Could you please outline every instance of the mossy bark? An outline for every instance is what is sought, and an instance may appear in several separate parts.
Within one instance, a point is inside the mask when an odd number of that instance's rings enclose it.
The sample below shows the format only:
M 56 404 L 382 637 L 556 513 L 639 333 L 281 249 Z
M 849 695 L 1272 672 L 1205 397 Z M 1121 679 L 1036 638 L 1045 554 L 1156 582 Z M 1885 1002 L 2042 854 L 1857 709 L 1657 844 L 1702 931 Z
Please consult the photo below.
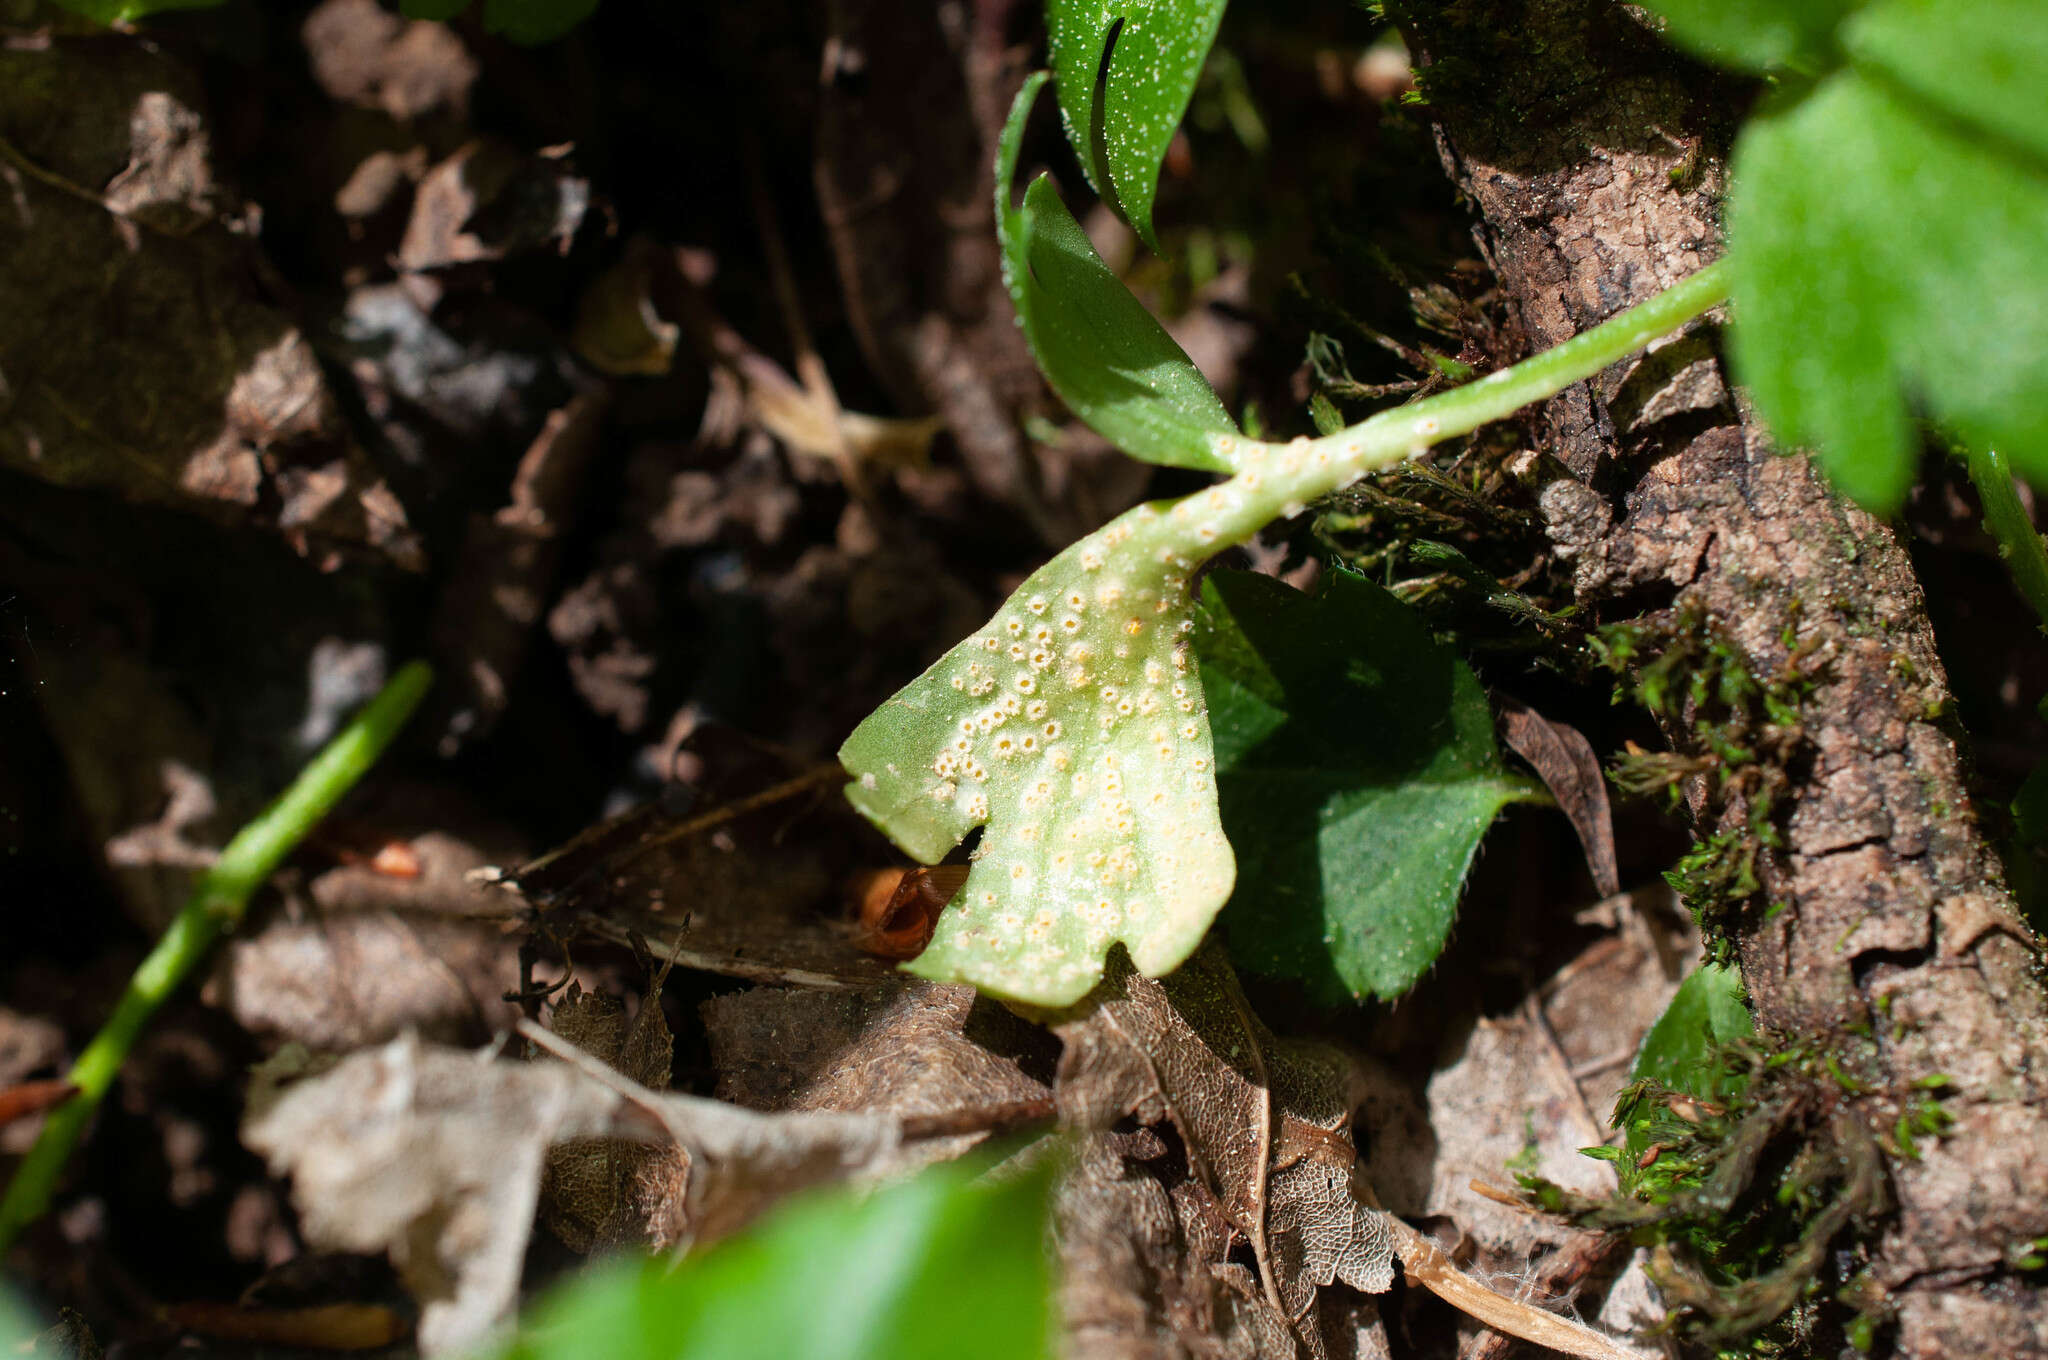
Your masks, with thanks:
M 1770 815 L 1782 844 L 1759 857 L 1760 895 L 1728 919 L 1760 1028 L 1780 1040 L 1829 1054 L 1861 1089 L 1850 1102 L 1879 1144 L 1939 1077 L 1950 1130 L 1886 1159 L 1898 1212 L 1872 1229 L 1873 1275 L 1898 1323 L 1889 1341 L 1898 1356 L 2048 1356 L 2048 1283 L 2011 1265 L 2016 1249 L 2048 1232 L 2048 1012 L 2039 945 L 2022 921 L 1972 813 L 1945 678 L 1919 585 L 1894 531 L 1834 496 L 1803 457 L 1778 455 L 1724 380 L 1709 325 L 1552 400 L 1540 413 L 1544 445 L 1572 472 L 1547 486 L 1542 500 L 1555 549 L 1574 563 L 1579 597 L 1611 620 L 1651 607 L 1702 620 L 1758 678 L 1801 674 L 1810 684 L 1796 730 L 1784 734 Z M 1533 349 L 1552 346 L 1717 256 L 1723 150 L 1752 92 L 1672 55 L 1629 9 L 1599 0 L 1389 2 L 1417 54 L 1448 168 L 1482 214 L 1481 236 Z M 1753 781 L 1733 779 L 1722 796 L 1695 796 L 1702 832 L 1746 824 Z M 1704 715 L 1681 712 L 1666 724 L 1675 745 L 1701 750 Z

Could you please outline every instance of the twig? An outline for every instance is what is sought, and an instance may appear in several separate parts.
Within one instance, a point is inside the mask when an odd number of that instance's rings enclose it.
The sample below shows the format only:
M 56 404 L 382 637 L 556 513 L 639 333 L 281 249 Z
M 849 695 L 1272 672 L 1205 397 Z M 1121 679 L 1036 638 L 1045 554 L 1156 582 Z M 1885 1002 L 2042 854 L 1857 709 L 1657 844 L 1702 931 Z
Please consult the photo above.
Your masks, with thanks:
M 842 424 L 842 410 L 836 390 L 812 340 L 799 297 L 794 274 L 762 167 L 759 148 L 749 141 L 747 160 L 752 202 L 766 262 L 793 353 L 796 374 L 829 436 L 830 452 L 849 494 L 857 500 L 866 500 L 866 488 L 861 468 L 851 454 Z
M 908 1114 L 897 1117 L 901 1138 L 906 1141 L 979 1133 L 1000 1134 L 1051 1121 L 1055 1114 L 1054 1102 L 1047 1097 L 960 1108 L 931 1114 Z M 688 1149 L 691 1139 L 660 1096 L 537 1022 L 522 1018 L 516 1024 L 517 1033 L 539 1048 L 570 1065 L 661 1122 L 677 1145 Z
M 908 1114 L 901 1118 L 901 1134 L 906 1141 L 980 1133 L 1000 1135 L 1050 1122 L 1056 1117 L 1056 1105 L 1050 1096 L 983 1106 L 972 1106 L 931 1114 Z
M 203 959 L 219 934 L 239 923 L 252 896 L 296 846 L 377 760 L 420 702 L 431 683 L 431 670 L 421 661 L 404 666 L 352 722 L 316 755 L 285 793 L 235 835 L 213 866 L 202 874 L 177 917 L 136 970 L 112 1015 L 79 1057 L 66 1079 L 78 1093 L 49 1114 L 38 1140 L 18 1168 L 0 1205 L 0 1251 L 48 1209 L 65 1162 L 151 1016 Z
M 121 211 L 108 203 L 104 196 L 38 164 L 4 136 L 0 136 L 0 157 L 44 186 L 97 207 L 119 221 L 170 239 L 178 239 L 178 234 Z
M 617 863 L 623 865 L 639 858 L 651 849 L 696 835 L 706 830 L 802 793 L 822 784 L 847 778 L 846 772 L 836 762 L 817 766 L 803 774 L 762 791 L 664 829 L 646 838 L 621 855 Z
M 1593 1329 L 1533 1306 L 1505 1297 L 1455 1267 L 1433 1242 L 1391 1214 L 1387 1219 L 1394 1236 L 1396 1251 L 1408 1282 L 1422 1286 L 1469 1316 L 1495 1330 L 1585 1360 L 1640 1360 L 1635 1354 Z
M 1546 1296 L 1556 1297 L 1566 1294 L 1606 1265 L 1629 1244 L 1626 1235 L 1618 1233 L 1583 1233 L 1565 1242 L 1537 1265 L 1529 1283 Z M 1459 1360 L 1505 1360 L 1514 1353 L 1521 1339 L 1490 1328 L 1486 1333 L 1473 1339 L 1461 1349 Z

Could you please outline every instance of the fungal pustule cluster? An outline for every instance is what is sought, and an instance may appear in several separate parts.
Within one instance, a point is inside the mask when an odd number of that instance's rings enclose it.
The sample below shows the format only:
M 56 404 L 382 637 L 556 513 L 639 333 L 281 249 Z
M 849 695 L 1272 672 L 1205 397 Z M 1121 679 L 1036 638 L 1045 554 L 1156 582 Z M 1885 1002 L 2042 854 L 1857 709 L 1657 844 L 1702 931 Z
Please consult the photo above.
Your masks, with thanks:
M 986 626 L 954 649 L 855 733 L 841 757 L 861 780 L 848 796 L 893 835 L 899 823 L 936 822 L 957 838 L 976 825 L 987 826 L 963 891 L 942 916 L 931 947 L 911 967 L 929 976 L 971 981 L 1017 999 L 1048 1006 L 1075 1002 L 1095 984 L 1110 946 L 1121 939 L 1142 971 L 1165 972 L 1192 951 L 1230 891 L 1235 867 L 1218 816 L 1212 745 L 1193 654 L 1189 576 L 1198 560 L 1179 545 L 1199 539 L 1157 506 L 1142 506 L 1072 547 L 1031 577 Z M 897 741 L 886 772 L 869 754 L 862 734 L 900 705 L 918 713 L 928 749 L 912 753 Z

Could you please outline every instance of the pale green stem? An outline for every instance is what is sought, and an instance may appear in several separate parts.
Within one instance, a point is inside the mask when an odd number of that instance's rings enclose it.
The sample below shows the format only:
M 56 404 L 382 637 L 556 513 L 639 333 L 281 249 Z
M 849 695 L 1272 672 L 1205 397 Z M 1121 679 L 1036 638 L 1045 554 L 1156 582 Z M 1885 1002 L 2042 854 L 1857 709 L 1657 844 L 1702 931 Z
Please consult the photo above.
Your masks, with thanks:
M 1968 471 L 1980 497 L 1986 524 L 2000 545 L 2001 554 L 2021 594 L 2033 608 L 2048 632 L 2048 551 L 2018 497 L 2006 457 L 1994 449 L 1972 446 L 1966 454 Z
M 407 720 L 431 684 L 431 671 L 423 662 L 404 666 L 367 706 L 307 764 L 290 788 L 232 839 L 214 864 L 200 878 L 177 917 L 137 969 L 109 1019 L 79 1057 L 66 1078 L 79 1092 L 49 1113 L 39 1137 L 15 1173 L 0 1204 L 0 1252 L 48 1208 L 67 1158 L 151 1016 L 202 960 L 218 935 L 238 923 L 255 891 L 376 760 Z
M 1237 471 L 1233 479 L 1176 505 L 1176 518 L 1194 530 L 1194 544 L 1180 534 L 1182 550 L 1202 557 L 1255 535 L 1264 525 L 1384 467 L 1422 453 L 1438 442 L 1468 433 L 1590 377 L 1725 300 L 1728 289 L 1725 262 L 1716 262 L 1596 327 L 1527 360 L 1439 396 L 1386 411 L 1332 435 L 1279 446 L 1218 435 L 1211 444 Z

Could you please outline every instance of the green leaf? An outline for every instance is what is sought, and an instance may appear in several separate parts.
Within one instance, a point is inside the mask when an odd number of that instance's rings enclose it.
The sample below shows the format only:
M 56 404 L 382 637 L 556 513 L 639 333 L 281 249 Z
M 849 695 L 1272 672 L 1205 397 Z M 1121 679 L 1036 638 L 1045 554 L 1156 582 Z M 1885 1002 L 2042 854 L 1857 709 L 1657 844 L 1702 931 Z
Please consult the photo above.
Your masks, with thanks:
M 103 25 L 132 22 L 157 12 L 218 7 L 226 0 L 54 0 L 59 6 Z
M 2039 156 L 2048 157 L 2048 7 L 2036 0 L 1889 0 L 1859 13 L 1844 30 L 1843 43 L 1856 63 L 1885 72 L 1913 92 L 1952 115 L 1975 124 Z
M 2048 847 L 2048 761 L 2035 765 L 2023 781 L 2010 804 L 2010 810 L 2013 816 L 2015 837 L 2022 846 L 2036 849 Z
M 444 21 L 454 18 L 469 6 L 471 0 L 400 0 L 400 12 L 407 18 L 419 20 Z
M 1744 998 L 1738 969 L 1705 962 L 1683 980 L 1666 1009 L 1641 1040 L 1632 1071 L 1633 1080 L 1651 1079 L 1670 1089 L 1713 1101 L 1723 1097 L 1723 1069 L 1717 1058 L 1716 1049 L 1753 1033 L 1753 1021 Z
M 1675 1106 L 1666 1092 L 1676 1092 L 1724 1109 L 1746 1086 L 1746 1073 L 1723 1060 L 1722 1048 L 1753 1033 L 1753 1021 L 1743 997 L 1740 973 L 1734 968 L 1704 962 L 1681 982 L 1663 1013 L 1643 1037 L 1633 1066 L 1630 1084 L 1617 1103 L 1613 1125 L 1625 1134 L 1612 1159 L 1624 1193 L 1658 1201 L 1699 1184 L 1703 1166 L 1696 1156 L 1666 1157 L 1650 1151 L 1690 1143 L 1697 1134 L 1697 1113 Z
M 600 0 L 484 0 L 483 21 L 487 31 L 522 45 L 540 45 L 561 37 L 592 14 Z
M 1785 70 L 1815 75 L 1838 63 L 1834 39 L 1836 27 L 1864 0 L 1645 0 L 1645 7 L 1666 18 L 1670 39 L 1719 64 L 1759 72 Z
M 1044 174 L 1028 188 L 1021 206 L 1011 206 L 1011 192 L 1023 130 L 1044 75 L 1028 80 L 1014 104 L 1000 144 L 997 168 L 997 217 L 1006 283 L 1034 356 L 1055 391 L 1081 419 L 1130 455 L 1149 462 L 1215 471 L 1230 471 L 1231 460 L 1215 446 L 1217 438 L 1234 438 L 1238 432 L 1220 398 L 1185 353 L 1100 258 Z
M 914 858 L 935 863 L 979 824 L 986 827 L 967 882 L 910 971 L 937 980 L 969 982 L 997 995 L 1048 1008 L 1072 1004 L 1094 987 L 1111 944 L 1121 939 L 1143 974 L 1160 977 L 1193 953 L 1230 891 L 1234 863 L 1219 820 L 1208 717 L 1187 636 L 1193 625 L 1188 579 L 1194 561 L 1179 548 L 1189 516 L 1204 494 L 1172 510 L 1164 503 L 1140 506 L 1070 547 L 1030 577 L 993 619 L 863 721 L 840 750 L 850 801 Z
M 1484 832 L 1504 804 L 1533 795 L 1533 786 L 1506 771 L 1494 740 L 1492 714 L 1475 677 L 1404 604 L 1360 576 L 1333 570 L 1319 594 L 1307 596 L 1265 576 L 1217 570 L 1205 579 L 1196 640 L 1214 728 L 1223 822 L 1239 859 L 1238 885 L 1224 914 L 1232 956 L 1251 971 L 1301 981 L 1321 1001 L 1401 994 L 1429 967 L 1446 943 L 1463 880 Z
M 1865 0 L 1645 0 L 1646 7 L 1667 19 L 1667 35 L 1677 43 L 1720 65 L 1762 73 L 1785 71 L 1816 76 L 1841 63 L 1835 33 L 1843 20 Z
M 1158 252 L 1152 217 L 1161 163 L 1190 101 L 1225 8 L 1224 0 L 1047 0 L 1049 46 L 1066 131 L 1096 192 L 1118 209 L 1149 247 Z
M 1837 486 L 1879 514 L 1896 510 L 1911 483 L 1918 446 L 1907 403 L 1913 399 L 1963 439 L 2007 451 L 2021 475 L 2048 482 L 2048 404 L 2039 399 L 2048 359 L 2048 174 L 1982 138 L 1966 136 L 1853 70 L 1827 79 L 1809 98 L 1753 119 L 1737 144 L 1728 217 L 1736 324 L 1731 357 L 1765 419 L 1782 442 L 1811 446 Z
M 865 1197 L 841 1189 L 805 1198 L 679 1268 L 664 1259 L 614 1262 L 570 1283 L 538 1306 L 523 1333 L 500 1353 L 502 1360 L 782 1360 L 788 1357 L 829 1357 L 833 1360 L 952 1360 L 965 1354 L 992 1360 L 1048 1360 L 1057 1353 L 1051 1270 L 1045 1242 L 1048 1186 L 1043 1172 L 984 1187 L 971 1183 L 974 1166 L 955 1163 Z

